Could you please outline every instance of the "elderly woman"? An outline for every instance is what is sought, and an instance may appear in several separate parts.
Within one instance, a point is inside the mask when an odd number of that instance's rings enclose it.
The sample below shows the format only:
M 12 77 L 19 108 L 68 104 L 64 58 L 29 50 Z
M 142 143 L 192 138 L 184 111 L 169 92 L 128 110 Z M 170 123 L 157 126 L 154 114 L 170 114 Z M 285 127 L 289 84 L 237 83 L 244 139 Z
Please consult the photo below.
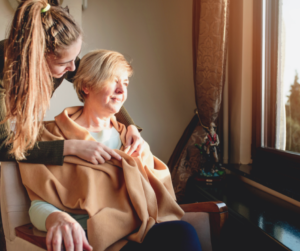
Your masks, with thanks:
M 51 122 L 46 122 L 40 141 L 47 141 L 65 139 L 75 139 L 97 141 L 116 151 L 121 156 L 123 160 L 111 159 L 102 164 L 94 165 L 75 156 L 69 156 L 65 158 L 63 167 L 48 165 L 19 163 L 22 179 L 32 202 L 29 212 L 32 223 L 39 229 L 47 232 L 47 250 L 59 250 L 63 241 L 67 250 L 106 250 L 194 250 L 202 250 L 194 227 L 180 220 L 184 213 L 175 201 L 175 196 L 169 172 L 167 166 L 152 155 L 146 142 L 141 155 L 135 154 L 127 154 L 129 149 L 124 147 L 125 143 L 126 127 L 117 121 L 114 115 L 118 113 L 127 98 L 127 88 L 129 84 L 129 78 L 132 74 L 132 67 L 120 53 L 104 50 L 99 50 L 87 54 L 81 61 L 74 83 L 79 99 L 84 103 L 84 107 L 74 107 L 66 109 Z M 88 234 L 88 243 L 84 229 Z

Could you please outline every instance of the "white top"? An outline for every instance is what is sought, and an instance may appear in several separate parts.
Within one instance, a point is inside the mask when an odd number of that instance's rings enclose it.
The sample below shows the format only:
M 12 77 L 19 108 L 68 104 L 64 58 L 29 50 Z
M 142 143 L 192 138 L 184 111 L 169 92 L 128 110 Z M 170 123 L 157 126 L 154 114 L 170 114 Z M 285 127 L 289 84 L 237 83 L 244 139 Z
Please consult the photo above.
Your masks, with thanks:
M 113 127 L 108 129 L 103 129 L 102 131 L 98 132 L 90 132 L 91 136 L 97 141 L 112 149 L 120 149 L 122 145 L 121 138 L 120 140 L 120 135 L 117 130 Z

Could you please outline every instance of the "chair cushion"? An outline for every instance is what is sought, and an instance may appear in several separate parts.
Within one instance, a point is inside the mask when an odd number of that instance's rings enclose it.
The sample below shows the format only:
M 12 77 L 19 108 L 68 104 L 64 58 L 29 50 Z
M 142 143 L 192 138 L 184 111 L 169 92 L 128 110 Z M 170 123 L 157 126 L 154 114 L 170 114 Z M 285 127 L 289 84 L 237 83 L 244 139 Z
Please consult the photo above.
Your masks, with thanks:
M 17 162 L 2 162 L 1 165 L 1 212 L 4 231 L 6 238 L 12 241 L 15 237 L 15 227 L 23 225 L 30 223 L 28 212 L 30 205 L 30 201 L 26 191 L 22 183 L 18 166 Z
M 6 247 L 7 251 L 45 251 L 45 250 L 25 240 L 18 237 L 17 237 L 13 240 L 15 241 L 11 241 L 7 240 L 6 243 Z

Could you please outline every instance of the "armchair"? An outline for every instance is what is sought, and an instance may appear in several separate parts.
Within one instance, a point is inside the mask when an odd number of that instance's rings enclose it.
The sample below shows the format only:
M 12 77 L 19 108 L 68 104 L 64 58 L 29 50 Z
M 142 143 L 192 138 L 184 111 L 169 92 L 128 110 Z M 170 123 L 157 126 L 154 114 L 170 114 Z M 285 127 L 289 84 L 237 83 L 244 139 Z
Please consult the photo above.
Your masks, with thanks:
M 30 221 L 28 213 L 30 202 L 25 188 L 23 187 L 18 166 L 16 162 L 2 162 L 1 167 L 1 212 L 6 244 L 7 251 L 17 251 L 21 250 L 26 251 L 41 251 L 46 249 L 46 233 L 38 230 L 34 228 Z M 223 202 L 202 202 L 204 203 L 199 203 L 180 205 L 186 213 L 183 217 L 182 220 L 186 221 L 193 225 L 197 232 L 204 251 L 216 250 L 217 246 L 216 246 L 220 233 L 221 228 L 228 217 L 228 210 L 226 206 Z

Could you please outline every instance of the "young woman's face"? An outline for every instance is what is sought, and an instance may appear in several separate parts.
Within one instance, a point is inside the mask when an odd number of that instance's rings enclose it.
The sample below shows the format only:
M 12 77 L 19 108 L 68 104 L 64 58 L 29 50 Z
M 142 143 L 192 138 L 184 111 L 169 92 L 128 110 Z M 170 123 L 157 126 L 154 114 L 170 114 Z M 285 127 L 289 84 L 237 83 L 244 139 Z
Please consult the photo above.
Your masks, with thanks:
M 57 56 L 52 53 L 48 55 L 47 55 L 46 59 L 51 72 L 53 77 L 55 78 L 59 78 L 63 76 L 67 71 L 73 71 L 76 69 L 75 62 L 76 57 L 79 55 L 81 48 L 82 43 L 82 39 L 80 36 L 76 41 L 66 48 L 58 48 L 57 51 Z
M 99 90 L 93 90 L 89 91 L 86 98 L 86 102 L 88 102 L 94 106 L 99 108 L 107 116 L 117 113 L 125 102 L 127 98 L 127 89 L 129 82 L 128 71 L 123 67 L 119 67 L 115 72 L 114 77 L 110 80 L 103 83 L 103 87 Z

